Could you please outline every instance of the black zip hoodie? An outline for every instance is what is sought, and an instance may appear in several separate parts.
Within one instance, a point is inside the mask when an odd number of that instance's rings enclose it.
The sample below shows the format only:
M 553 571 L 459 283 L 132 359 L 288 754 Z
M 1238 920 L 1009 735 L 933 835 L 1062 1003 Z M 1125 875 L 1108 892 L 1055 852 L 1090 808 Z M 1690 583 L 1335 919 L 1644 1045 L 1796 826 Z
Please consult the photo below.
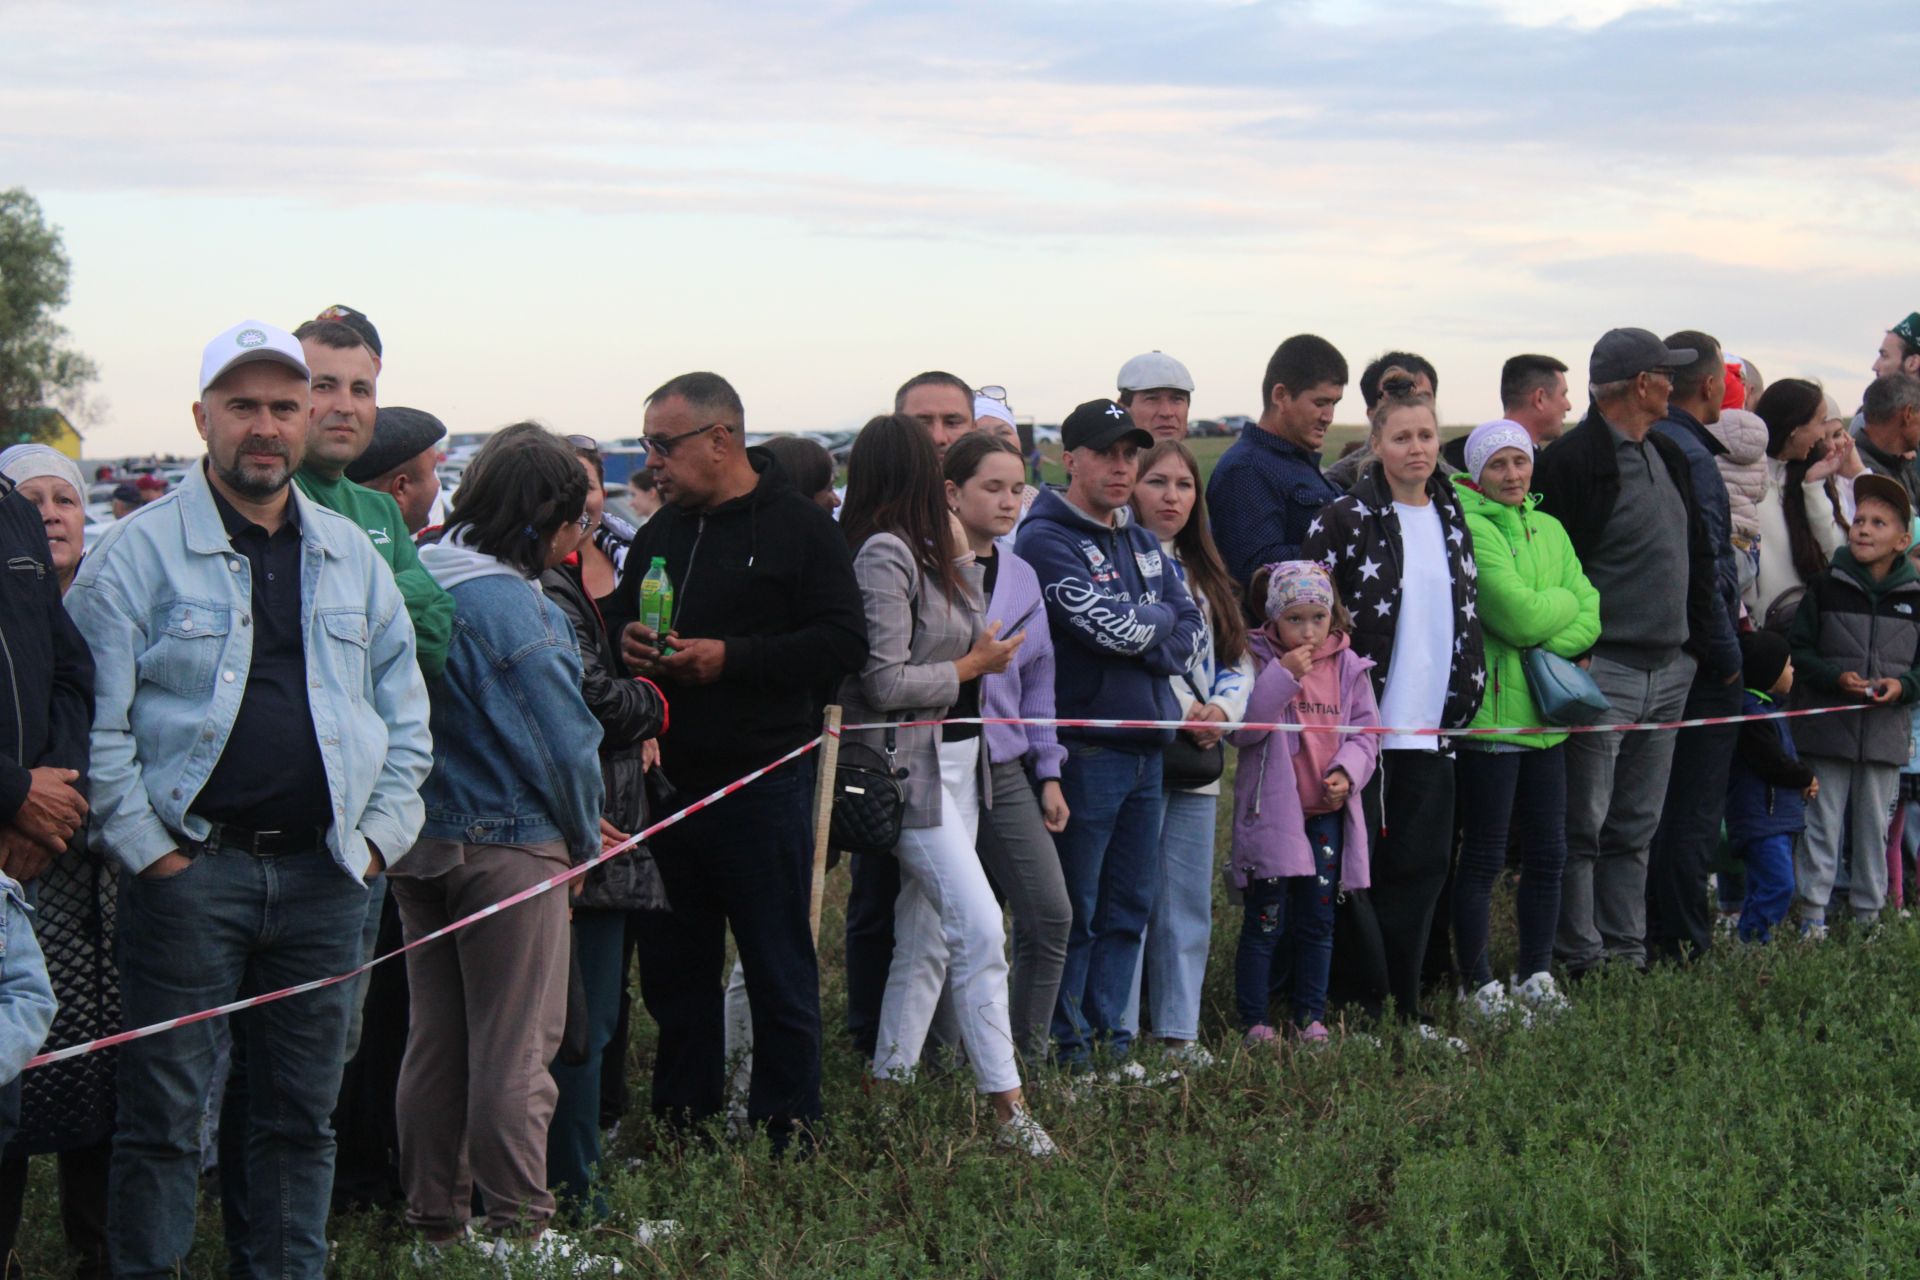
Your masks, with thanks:
M 625 624 L 639 619 L 639 588 L 654 556 L 663 557 L 674 589 L 673 629 L 684 637 L 724 639 L 727 656 L 718 682 L 692 686 L 665 678 L 657 680 L 672 708 L 671 724 L 661 738 L 662 768 L 688 801 L 777 758 L 820 732 L 819 691 L 861 670 L 868 652 L 863 602 L 844 537 L 830 516 L 788 484 L 765 449 L 752 448 L 747 456 L 761 479 L 753 492 L 700 513 L 665 505 L 637 532 L 620 584 L 606 603 L 607 625 L 616 640 Z
M 25 497 L 15 494 L 11 483 L 0 476 L 0 587 L 0 826 L 12 822 L 28 795 L 32 769 L 44 765 L 79 770 L 83 789 L 89 760 L 89 735 L 93 711 L 93 663 L 88 645 L 65 611 L 40 515 Z

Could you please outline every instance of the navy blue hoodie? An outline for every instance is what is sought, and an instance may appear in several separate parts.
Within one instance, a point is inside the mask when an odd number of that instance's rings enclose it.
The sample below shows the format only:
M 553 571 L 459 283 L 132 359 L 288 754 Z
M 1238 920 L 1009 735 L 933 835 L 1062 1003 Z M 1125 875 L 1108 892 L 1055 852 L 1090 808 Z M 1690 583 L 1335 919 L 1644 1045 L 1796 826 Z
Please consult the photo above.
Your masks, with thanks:
M 1055 683 L 1057 714 L 1064 718 L 1141 719 L 1169 720 L 1181 718 L 1168 678 L 1193 666 L 1206 633 L 1202 615 L 1154 536 L 1131 522 L 1131 509 L 1119 508 L 1114 526 L 1105 526 L 1075 509 L 1059 492 L 1043 491 L 1018 529 L 1015 550 L 1038 574 L 1057 657 Z M 1172 740 L 1172 730 L 1097 730 L 1061 728 L 1059 737 L 1141 752 L 1155 751 Z

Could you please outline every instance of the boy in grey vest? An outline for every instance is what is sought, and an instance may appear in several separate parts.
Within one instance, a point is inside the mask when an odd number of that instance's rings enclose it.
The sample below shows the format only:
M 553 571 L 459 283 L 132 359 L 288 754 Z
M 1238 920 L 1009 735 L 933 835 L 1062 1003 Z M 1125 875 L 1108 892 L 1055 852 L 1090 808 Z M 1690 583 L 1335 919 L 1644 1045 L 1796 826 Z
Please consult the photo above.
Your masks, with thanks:
M 1849 903 L 1856 923 L 1873 924 L 1884 906 L 1888 879 L 1884 845 L 1900 770 L 1912 754 L 1908 706 L 1920 698 L 1920 576 L 1904 553 L 1911 542 L 1911 506 L 1904 486 L 1883 476 L 1862 475 L 1854 482 L 1857 508 L 1846 546 L 1835 552 L 1830 572 L 1808 585 L 1789 635 L 1798 679 L 1793 698 L 1795 709 L 1868 705 L 1867 709 L 1806 718 L 1794 727 L 1798 747 L 1818 782 L 1818 792 L 1807 805 L 1806 828 L 1795 857 L 1796 896 L 1802 934 L 1818 940 L 1826 936 L 1826 905 L 1832 892 L 1846 818 L 1851 817 L 1854 853 Z

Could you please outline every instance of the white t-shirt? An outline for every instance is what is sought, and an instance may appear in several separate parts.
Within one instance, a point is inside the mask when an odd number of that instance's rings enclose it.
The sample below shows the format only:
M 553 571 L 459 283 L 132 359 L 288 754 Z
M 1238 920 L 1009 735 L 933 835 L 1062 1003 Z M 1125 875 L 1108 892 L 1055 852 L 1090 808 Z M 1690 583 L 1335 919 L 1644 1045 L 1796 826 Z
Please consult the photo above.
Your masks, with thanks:
M 1445 544 L 1445 530 L 1436 505 L 1411 506 L 1395 502 L 1403 543 L 1400 608 L 1388 674 L 1380 707 L 1382 723 L 1392 726 L 1438 728 L 1444 713 L 1453 644 L 1453 587 Z M 1438 750 L 1440 740 L 1434 736 L 1388 735 L 1381 746 L 1388 750 Z

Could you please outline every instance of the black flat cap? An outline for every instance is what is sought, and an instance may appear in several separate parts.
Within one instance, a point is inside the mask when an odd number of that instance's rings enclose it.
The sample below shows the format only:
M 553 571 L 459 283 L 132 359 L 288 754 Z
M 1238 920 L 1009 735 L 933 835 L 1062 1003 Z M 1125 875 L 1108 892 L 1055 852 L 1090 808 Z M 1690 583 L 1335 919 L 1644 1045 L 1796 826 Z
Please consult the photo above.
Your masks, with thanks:
M 445 437 L 448 430 L 436 416 L 421 410 L 397 406 L 383 406 L 378 409 L 373 439 L 366 451 L 346 468 L 346 478 L 358 483 L 377 478 L 407 462 Z
M 348 306 L 337 304 L 324 309 L 315 319 L 344 324 L 358 335 L 378 359 L 383 359 L 383 349 L 377 329 L 365 314 Z

